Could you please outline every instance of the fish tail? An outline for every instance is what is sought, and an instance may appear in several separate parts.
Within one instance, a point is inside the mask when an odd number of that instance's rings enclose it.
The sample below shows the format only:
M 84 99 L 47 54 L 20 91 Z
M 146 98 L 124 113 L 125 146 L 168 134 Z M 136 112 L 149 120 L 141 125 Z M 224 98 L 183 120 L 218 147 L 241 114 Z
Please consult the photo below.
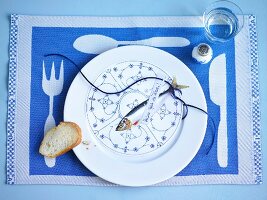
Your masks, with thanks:
M 177 81 L 176 76 L 174 76 L 172 82 L 172 84 L 173 88 L 178 89 L 182 89 L 189 88 L 189 86 L 185 85 L 181 85 L 177 84 Z

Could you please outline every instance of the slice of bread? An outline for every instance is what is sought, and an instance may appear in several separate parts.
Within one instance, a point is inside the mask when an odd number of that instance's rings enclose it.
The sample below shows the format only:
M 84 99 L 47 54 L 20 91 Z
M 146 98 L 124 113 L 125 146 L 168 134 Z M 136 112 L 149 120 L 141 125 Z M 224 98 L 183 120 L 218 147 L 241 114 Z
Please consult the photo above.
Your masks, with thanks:
M 69 151 L 81 143 L 82 137 L 82 135 L 80 127 L 76 124 L 72 122 L 61 122 L 59 125 L 49 130 L 46 134 L 41 144 L 39 149 L 39 153 L 45 156 L 52 158 L 54 158 L 63 154 Z

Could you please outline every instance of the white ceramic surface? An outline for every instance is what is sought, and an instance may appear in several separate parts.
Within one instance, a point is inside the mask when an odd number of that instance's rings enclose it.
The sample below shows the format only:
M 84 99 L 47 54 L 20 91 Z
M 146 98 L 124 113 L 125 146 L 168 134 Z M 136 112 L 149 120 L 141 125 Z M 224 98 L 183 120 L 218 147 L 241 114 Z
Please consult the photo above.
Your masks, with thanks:
M 141 186 L 155 184 L 168 179 L 175 175 L 187 166 L 194 157 L 199 149 L 202 143 L 205 134 L 207 122 L 207 115 L 197 110 L 190 108 L 187 117 L 181 123 L 177 123 L 177 130 L 170 135 L 170 139 L 159 148 L 153 151 L 147 151 L 143 154 L 118 152 L 110 147 L 106 147 L 108 143 L 102 142 L 100 137 L 95 134 L 94 126 L 90 125 L 94 119 L 90 114 L 90 110 L 88 106 L 93 98 L 94 89 L 89 85 L 79 73 L 74 80 L 68 92 L 65 103 L 64 114 L 64 120 L 76 122 L 82 128 L 84 144 L 83 142 L 73 150 L 80 160 L 87 168 L 100 177 L 106 180 L 117 184 L 131 186 Z M 138 46 L 134 45 L 116 48 L 108 51 L 96 57 L 84 66 L 82 71 L 87 77 L 87 78 L 101 87 L 101 77 L 117 65 L 119 70 L 126 68 L 122 63 L 143 63 L 142 66 L 154 66 L 155 71 L 171 76 L 176 76 L 178 84 L 188 85 L 190 87 L 183 90 L 182 99 L 186 102 L 194 105 L 206 110 L 206 101 L 201 87 L 196 78 L 186 65 L 170 54 L 161 50 L 152 47 Z M 105 98 L 105 106 L 103 106 L 104 99 L 98 98 L 97 102 L 102 102 L 102 104 L 96 105 L 97 112 L 101 112 L 99 109 L 105 110 L 111 102 L 121 102 L 114 99 L 123 97 L 123 94 L 119 95 L 114 95 L 113 100 Z M 114 120 L 107 126 L 113 126 L 112 123 L 119 122 L 121 116 L 118 111 L 120 104 L 117 109 L 114 105 Z M 114 92 L 114 85 L 111 87 L 106 87 L 101 88 Z M 119 133 L 111 130 L 108 135 L 118 134 Z M 123 87 L 116 78 L 113 82 Z M 134 77 L 137 71 L 132 69 L 132 77 Z M 140 85 L 135 91 L 142 90 L 143 86 Z M 130 137 L 130 142 L 136 142 L 134 137 Z M 134 99 L 128 96 L 129 102 Z M 131 77 L 129 73 L 126 74 Z

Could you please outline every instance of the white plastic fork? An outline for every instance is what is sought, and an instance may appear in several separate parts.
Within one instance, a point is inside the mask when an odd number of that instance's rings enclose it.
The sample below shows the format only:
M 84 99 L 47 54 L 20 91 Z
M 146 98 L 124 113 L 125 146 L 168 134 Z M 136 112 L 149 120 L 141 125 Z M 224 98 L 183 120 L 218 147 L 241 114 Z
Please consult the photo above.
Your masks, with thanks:
M 44 127 L 44 135 L 52 128 L 56 126 L 56 124 L 55 120 L 53 116 L 53 110 L 54 96 L 56 96 L 60 94 L 62 92 L 64 80 L 64 72 L 63 59 L 61 63 L 60 70 L 59 79 L 56 79 L 55 74 L 55 65 L 53 61 L 52 65 L 50 78 L 49 81 L 46 77 L 46 73 L 44 60 L 43 63 L 43 69 L 42 84 L 42 88 L 45 94 L 47 94 L 49 97 L 49 114 L 46 120 Z M 56 163 L 56 159 L 54 158 L 52 158 L 44 157 L 46 165 L 49 167 L 54 167 Z

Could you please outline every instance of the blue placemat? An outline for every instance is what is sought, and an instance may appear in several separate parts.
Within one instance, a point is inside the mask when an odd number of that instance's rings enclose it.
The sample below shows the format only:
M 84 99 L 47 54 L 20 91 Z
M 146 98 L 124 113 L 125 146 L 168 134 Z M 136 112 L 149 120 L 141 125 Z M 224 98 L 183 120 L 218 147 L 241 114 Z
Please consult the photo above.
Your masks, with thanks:
M 188 166 L 174 177 L 158 185 L 193 184 L 228 184 L 239 183 L 248 184 L 261 183 L 261 158 L 260 135 L 259 94 L 257 56 L 257 43 L 255 21 L 255 16 L 246 16 L 244 28 L 235 39 L 225 43 L 216 44 L 208 42 L 205 36 L 200 17 L 122 17 L 118 18 L 98 17 L 56 17 L 12 15 L 11 20 L 10 45 L 10 61 L 7 138 L 7 184 L 34 183 L 38 184 L 42 183 L 104 185 L 112 185 L 96 176 L 82 165 L 72 151 L 57 158 L 50 166 L 38 152 L 44 134 L 45 124 L 48 116 L 52 115 L 56 124 L 63 120 L 63 111 L 65 98 L 70 84 L 78 72 L 71 62 L 59 56 L 44 57 L 48 54 L 61 54 L 69 58 L 82 67 L 99 53 L 116 46 L 120 46 L 119 41 L 137 41 L 157 37 L 166 38 L 173 37 L 182 37 L 189 41 L 189 44 L 176 44 L 158 47 L 175 56 L 185 63 L 196 76 L 202 87 L 206 98 L 209 114 L 213 119 L 217 129 L 225 118 L 225 125 L 219 129 L 227 134 L 226 156 L 223 161 L 219 161 L 217 131 L 211 150 L 206 154 L 213 139 L 211 119 L 208 123 L 208 128 L 202 145 L 196 156 Z M 207 43 L 213 48 L 213 60 L 206 64 L 199 64 L 192 59 L 191 55 L 193 48 L 203 42 Z M 91 36 L 101 36 L 113 41 L 113 46 L 106 40 L 99 40 L 95 49 L 80 47 L 74 44 L 76 40 L 84 36 L 89 36 L 84 42 Z M 50 92 L 44 91 L 43 78 L 50 79 L 54 74 L 57 80 L 64 71 L 64 83 L 60 89 L 56 84 Z M 225 87 L 217 87 L 212 85 L 214 79 L 220 81 L 224 76 L 225 80 Z M 217 73 L 210 69 L 212 65 L 218 65 L 220 69 Z M 213 98 L 216 96 L 226 101 L 220 104 Z M 59 71 L 63 59 L 64 70 Z M 151 41 L 151 46 L 158 46 Z

